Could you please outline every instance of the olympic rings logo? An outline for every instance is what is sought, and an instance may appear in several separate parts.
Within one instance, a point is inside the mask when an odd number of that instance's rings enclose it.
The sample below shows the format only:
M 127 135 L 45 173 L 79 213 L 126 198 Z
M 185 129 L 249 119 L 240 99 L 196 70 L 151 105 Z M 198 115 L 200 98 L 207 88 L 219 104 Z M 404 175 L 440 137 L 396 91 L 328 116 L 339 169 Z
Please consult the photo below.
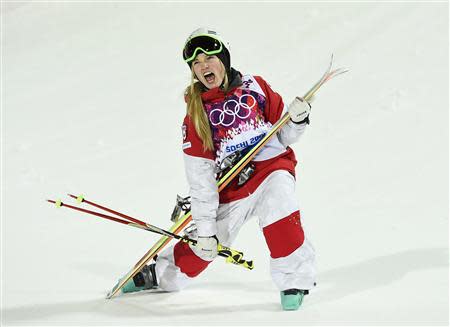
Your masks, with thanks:
M 239 97 L 238 101 L 233 99 L 231 99 L 225 102 L 222 109 L 221 108 L 213 109 L 209 114 L 209 119 L 212 125 L 215 126 L 221 125 L 227 127 L 233 125 L 237 117 L 241 119 L 245 119 L 249 117 L 251 113 L 251 109 L 253 109 L 257 103 L 255 98 L 249 94 L 244 94 Z M 250 100 L 250 105 L 243 100 Z

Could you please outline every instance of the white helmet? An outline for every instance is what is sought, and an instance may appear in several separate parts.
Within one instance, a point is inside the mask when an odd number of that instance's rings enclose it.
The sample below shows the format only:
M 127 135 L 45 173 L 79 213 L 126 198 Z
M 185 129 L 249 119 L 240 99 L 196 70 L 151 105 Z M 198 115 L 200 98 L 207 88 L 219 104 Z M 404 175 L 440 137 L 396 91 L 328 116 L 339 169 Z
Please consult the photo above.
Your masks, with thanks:
M 230 68 L 230 62 L 229 43 L 224 40 L 216 31 L 203 27 L 201 27 L 192 32 L 187 39 L 184 45 L 183 52 L 183 58 L 188 64 L 190 66 L 192 61 L 194 60 L 199 52 L 202 52 L 208 55 L 216 55 L 223 63 L 228 72 Z

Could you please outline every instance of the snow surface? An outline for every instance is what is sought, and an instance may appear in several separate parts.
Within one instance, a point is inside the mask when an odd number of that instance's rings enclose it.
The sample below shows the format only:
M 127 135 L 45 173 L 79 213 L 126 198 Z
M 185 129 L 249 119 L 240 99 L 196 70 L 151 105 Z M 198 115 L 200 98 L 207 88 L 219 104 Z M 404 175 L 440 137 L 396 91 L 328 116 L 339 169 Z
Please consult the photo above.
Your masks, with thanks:
M 2 128 L 1 323 L 7 325 L 449 325 L 448 121 L 448 2 L 356 2 L 275 3 L 231 2 L 226 3 L 186 2 L 11 2 L 2 4 Z M 261 75 L 288 101 L 308 90 L 323 72 L 333 51 L 336 67 L 347 66 L 352 71 L 325 85 L 316 96 L 309 128 L 295 148 L 298 158 L 298 192 L 307 231 L 316 248 L 318 263 L 318 285 L 298 312 L 281 312 L 278 293 L 269 276 L 268 251 L 255 219 L 244 227 L 234 246 L 255 260 L 256 268 L 251 272 L 218 260 L 188 288 L 180 293 L 132 294 L 105 301 L 104 295 L 159 237 L 155 235 L 48 204 L 45 199 L 59 199 L 74 204 L 65 194 L 75 193 L 164 228 L 170 226 L 169 218 L 177 193 L 185 195 L 188 191 L 181 154 L 181 122 L 184 115 L 183 90 L 190 80 L 187 66 L 181 59 L 181 46 L 191 30 L 203 25 L 215 27 L 230 40 L 233 66 L 245 73 Z

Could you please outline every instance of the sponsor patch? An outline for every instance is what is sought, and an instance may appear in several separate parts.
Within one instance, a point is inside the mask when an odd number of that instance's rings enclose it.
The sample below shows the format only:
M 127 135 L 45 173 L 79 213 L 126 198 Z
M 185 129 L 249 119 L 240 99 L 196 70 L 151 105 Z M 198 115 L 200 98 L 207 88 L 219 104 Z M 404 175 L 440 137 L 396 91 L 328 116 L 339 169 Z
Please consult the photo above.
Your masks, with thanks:
M 250 146 L 252 146 L 254 145 L 262 139 L 266 134 L 267 133 L 263 133 L 259 135 L 251 138 L 248 140 L 246 140 L 237 144 L 229 145 L 226 146 L 225 150 L 227 154 L 230 153 L 234 152 L 238 150 L 242 150 Z

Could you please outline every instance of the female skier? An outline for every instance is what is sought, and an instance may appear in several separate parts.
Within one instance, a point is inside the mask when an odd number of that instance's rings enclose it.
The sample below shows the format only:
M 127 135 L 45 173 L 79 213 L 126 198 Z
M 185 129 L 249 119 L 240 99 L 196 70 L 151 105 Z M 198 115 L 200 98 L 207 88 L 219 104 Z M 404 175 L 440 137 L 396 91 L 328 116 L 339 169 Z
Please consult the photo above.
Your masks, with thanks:
M 197 238 L 197 246 L 192 246 L 184 242 L 179 242 L 163 251 L 153 264 L 147 266 L 123 287 L 123 293 L 158 287 L 166 291 L 178 291 L 203 271 L 216 258 L 218 242 L 229 248 L 242 226 L 253 215 L 257 216 L 270 253 L 270 268 L 273 281 L 280 291 L 282 308 L 286 310 L 297 310 L 301 304 L 304 296 L 315 286 L 315 256 L 313 247 L 304 234 L 299 207 L 295 194 L 295 155 L 289 145 L 297 141 L 309 122 L 310 104 L 297 96 L 289 106 L 285 105 L 280 95 L 272 90 L 262 77 L 242 74 L 230 66 L 229 46 L 216 32 L 205 28 L 199 28 L 188 37 L 183 50 L 183 58 L 190 68 L 192 75 L 191 83 L 186 90 L 187 113 L 182 126 L 185 169 L 190 189 L 192 217 L 197 229 L 188 236 Z M 246 152 L 262 138 L 285 112 L 289 111 L 290 121 L 265 146 L 254 158 L 249 168 L 231 183 L 219 194 L 216 179 L 226 166 L 229 158 Z

